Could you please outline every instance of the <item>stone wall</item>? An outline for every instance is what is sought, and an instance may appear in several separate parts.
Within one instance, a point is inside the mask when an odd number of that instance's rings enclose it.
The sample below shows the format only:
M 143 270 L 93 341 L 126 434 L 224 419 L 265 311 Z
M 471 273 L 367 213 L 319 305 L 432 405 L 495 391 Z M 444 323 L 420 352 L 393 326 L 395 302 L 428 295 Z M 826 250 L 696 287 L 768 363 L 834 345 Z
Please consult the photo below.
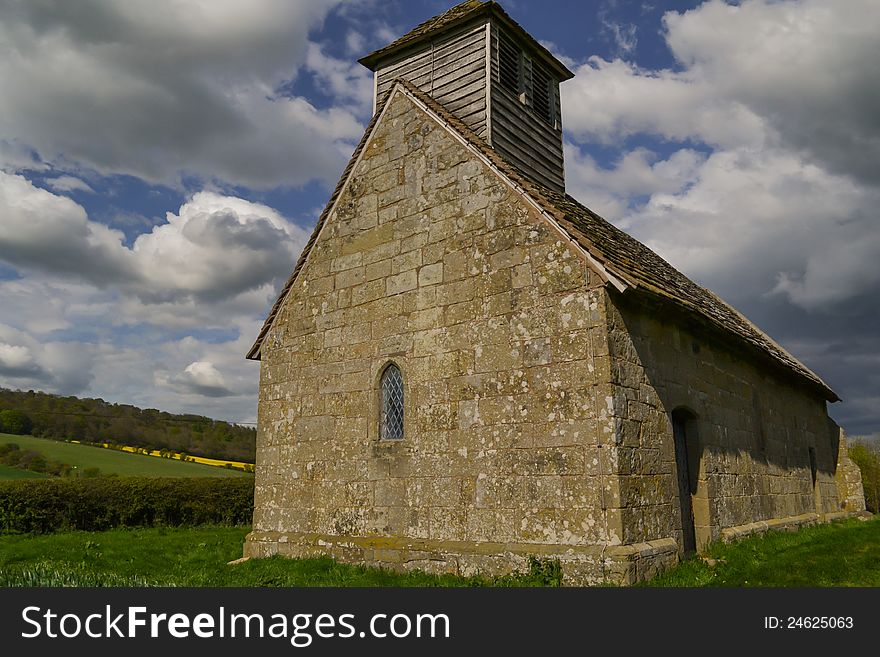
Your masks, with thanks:
M 614 439 L 604 294 L 601 283 L 569 245 L 520 196 L 404 94 L 398 93 L 390 102 L 262 348 L 254 533 L 248 539 L 247 554 L 330 552 L 340 558 L 469 573 L 478 568 L 501 572 L 524 564 L 527 554 L 553 554 L 569 564 L 566 574 L 578 583 L 599 581 L 617 567 L 605 547 L 621 543 L 620 512 L 605 513 L 618 493 L 606 447 Z M 405 438 L 398 441 L 378 439 L 379 377 L 389 361 L 398 365 L 405 380 Z M 670 549 L 661 545 L 640 548 L 642 569 Z M 636 563 L 630 549 L 617 560 Z
M 841 510 L 851 513 L 862 513 L 866 511 L 866 504 L 861 472 L 858 466 L 848 455 L 848 446 L 844 430 L 831 419 L 829 424 L 832 440 L 838 443 L 838 468 L 835 476 L 838 489 L 838 497 L 841 503 Z
M 774 374 L 732 344 L 672 313 L 666 305 L 614 294 L 609 300 L 608 316 L 616 424 L 615 464 L 619 473 L 624 543 L 637 542 L 672 536 L 681 545 L 681 526 L 670 412 L 683 407 L 697 417 L 692 426 L 697 438 L 688 456 L 698 462 L 697 490 L 692 499 L 698 544 L 721 538 L 723 529 L 765 521 L 809 516 L 815 520 L 842 509 L 835 478 L 838 468 L 838 440 L 829 433 L 826 404 L 821 396 Z M 818 483 L 813 487 L 809 449 L 815 449 Z

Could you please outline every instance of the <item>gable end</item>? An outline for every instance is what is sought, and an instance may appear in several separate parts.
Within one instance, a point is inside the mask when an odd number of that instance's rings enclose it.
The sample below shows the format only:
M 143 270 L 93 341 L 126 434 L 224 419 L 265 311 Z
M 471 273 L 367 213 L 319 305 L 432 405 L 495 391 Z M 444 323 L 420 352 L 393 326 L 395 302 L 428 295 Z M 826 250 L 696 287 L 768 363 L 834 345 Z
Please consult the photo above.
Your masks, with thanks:
M 585 260 L 591 270 L 598 275 L 603 282 L 622 292 L 630 286 L 626 279 L 609 270 L 604 263 L 580 243 L 537 201 L 533 198 L 519 181 L 519 176 L 512 172 L 497 154 L 456 117 L 447 112 L 426 94 L 407 81 L 398 80 L 383 100 L 379 109 L 368 125 L 363 136 L 343 174 L 301 254 L 293 271 L 274 304 L 255 342 L 245 357 L 252 360 L 260 360 L 261 347 L 300 272 L 306 264 L 309 255 L 329 217 L 346 188 L 378 125 L 395 95 L 401 93 L 442 127 L 458 142 L 493 171 L 506 185 L 518 193 L 547 223 L 572 250 Z

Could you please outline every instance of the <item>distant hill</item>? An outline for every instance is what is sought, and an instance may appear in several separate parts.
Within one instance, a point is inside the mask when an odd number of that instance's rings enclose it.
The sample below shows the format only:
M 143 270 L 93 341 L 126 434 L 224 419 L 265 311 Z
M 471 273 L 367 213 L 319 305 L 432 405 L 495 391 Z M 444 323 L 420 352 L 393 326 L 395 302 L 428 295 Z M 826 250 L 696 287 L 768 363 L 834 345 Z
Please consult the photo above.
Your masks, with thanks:
M 39 454 L 47 460 L 63 463 L 70 467 L 68 472 L 62 475 L 66 477 L 89 476 L 88 470 L 95 470 L 94 476 L 101 475 L 112 475 L 142 477 L 171 477 L 175 478 L 212 477 L 245 477 L 250 475 L 239 470 L 165 458 L 161 458 L 86 445 L 70 443 L 27 436 L 8 435 L 0 433 L 0 450 L 4 443 L 12 443 L 19 446 L 21 450 Z M 4 466 L 0 470 L 0 479 L 27 476 L 46 476 L 18 467 Z
M 132 405 L 110 403 L 100 399 L 66 397 L 32 391 L 18 391 L 0 388 L 0 410 L 17 410 L 27 414 L 33 425 L 31 435 L 58 440 L 73 440 L 121 444 L 159 450 L 167 449 L 205 457 L 254 462 L 256 429 L 214 420 L 203 416 L 173 414 L 153 409 L 141 409 Z

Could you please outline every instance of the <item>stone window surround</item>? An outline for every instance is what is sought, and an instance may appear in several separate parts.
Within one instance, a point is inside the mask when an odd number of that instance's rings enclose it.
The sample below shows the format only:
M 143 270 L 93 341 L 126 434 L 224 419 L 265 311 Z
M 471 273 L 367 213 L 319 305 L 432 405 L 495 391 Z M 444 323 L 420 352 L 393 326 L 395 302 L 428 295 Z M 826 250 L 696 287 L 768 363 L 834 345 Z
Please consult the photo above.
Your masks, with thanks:
M 404 405 L 406 396 L 403 387 L 404 383 L 401 369 L 393 362 L 389 362 L 384 368 L 380 376 L 379 394 L 380 400 L 380 423 L 379 432 L 382 439 L 402 440 L 405 436 L 404 426 L 405 420 L 405 414 Z
M 415 420 L 412 394 L 409 379 L 406 374 L 407 368 L 407 358 L 401 352 L 379 358 L 373 363 L 372 372 L 373 387 L 371 391 L 374 403 L 370 404 L 371 414 L 368 424 L 368 438 L 371 443 L 389 447 L 411 444 L 413 422 Z M 400 371 L 403 384 L 404 408 L 404 421 L 403 438 L 393 439 L 382 438 L 380 434 L 380 427 L 382 407 L 382 392 L 381 388 L 382 376 L 389 365 L 395 365 Z

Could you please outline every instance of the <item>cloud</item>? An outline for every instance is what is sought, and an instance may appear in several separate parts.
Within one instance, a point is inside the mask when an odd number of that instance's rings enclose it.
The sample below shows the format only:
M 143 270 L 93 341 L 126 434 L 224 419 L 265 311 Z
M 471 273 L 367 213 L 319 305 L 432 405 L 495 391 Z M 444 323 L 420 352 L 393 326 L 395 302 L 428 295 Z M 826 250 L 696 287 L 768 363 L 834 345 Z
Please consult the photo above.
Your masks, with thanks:
M 664 15 L 667 42 L 682 70 L 647 70 L 618 59 L 609 62 L 595 56 L 575 69 L 578 77 L 562 86 L 566 111 L 566 129 L 580 138 L 598 138 L 607 142 L 642 131 L 673 140 L 694 139 L 715 147 L 777 145 L 797 152 L 831 172 L 845 174 L 872 184 L 880 182 L 880 88 L 876 83 L 875 61 L 880 50 L 880 5 L 870 0 L 853 0 L 844 12 L 818 0 L 792 2 L 746 1 L 736 5 L 712 0 L 684 13 L 669 12 Z
M 747 143 L 756 147 L 764 143 L 766 129 L 762 119 L 741 102 L 718 96 L 711 84 L 698 78 L 693 72 L 651 71 L 618 59 L 607 61 L 594 56 L 573 70 L 577 76 L 560 87 L 563 99 L 565 129 L 571 136 L 582 141 L 597 139 L 606 144 L 616 143 L 620 138 L 640 133 L 654 134 L 670 140 L 681 141 L 692 139 L 714 146 L 732 146 Z
M 268 206 L 210 192 L 198 192 L 182 205 L 178 214 L 168 213 L 165 222 L 140 235 L 129 248 L 123 244 L 124 234 L 88 218 L 84 209 L 70 199 L 36 187 L 23 177 L 0 172 L 0 213 L 5 217 L 0 226 L 0 259 L 24 270 L 74 277 L 102 289 L 111 289 L 135 297 L 144 304 L 184 302 L 215 302 L 234 298 L 238 295 L 270 286 L 280 277 L 288 274 L 294 258 L 308 239 L 308 233 Z
M 74 8 L 63 2 L 30 3 L 0 2 L 0 88 L 0 139 L 14 136 L 45 161 L 73 161 L 103 173 L 130 174 L 155 183 L 177 184 L 183 175 L 262 188 L 301 184 L 314 179 L 332 181 L 362 129 L 352 112 L 338 107 L 320 111 L 303 97 L 280 95 L 277 90 L 296 77 L 308 54 L 308 32 L 320 25 L 336 0 L 257 0 L 245 4 L 232 0 L 219 0 L 208 5 L 161 0 L 145 5 L 98 0 Z
M 127 247 L 120 233 L 90 219 L 82 207 L 68 198 L 34 186 L 21 175 L 0 174 L 0 258 L 26 274 L 22 278 L 0 281 L 0 300 L 5 324 L 0 325 L 0 386 L 40 389 L 65 394 L 96 394 L 107 399 L 182 412 L 196 410 L 220 418 L 252 422 L 255 413 L 256 367 L 244 358 L 265 313 L 307 239 L 309 233 L 268 206 L 213 192 L 198 192 Z
M 567 189 L 645 243 L 681 270 L 734 304 L 826 379 L 848 401 L 835 411 L 854 432 L 876 431 L 877 350 L 876 327 L 880 321 L 880 234 L 877 229 L 880 203 L 880 88 L 876 83 L 875 61 L 880 50 L 880 4 L 855 0 L 844 8 L 813 0 L 775 2 L 751 0 L 733 4 L 712 0 L 688 11 L 664 14 L 665 40 L 676 60 L 675 68 L 651 69 L 617 59 L 592 58 L 572 65 L 578 76 L 562 86 L 565 116 Z M 622 152 L 615 162 L 600 164 L 592 154 L 612 147 Z
M 321 45 L 314 43 L 309 43 L 306 60 L 306 69 L 315 75 L 323 91 L 341 102 L 352 102 L 356 110 L 362 113 L 371 109 L 373 97 L 373 76 L 367 69 L 356 62 L 348 59 L 344 60 L 327 55 Z M 351 38 L 354 33 L 349 33 L 348 41 L 351 42 Z M 355 47 L 350 42 L 348 47 Z
M 34 388 L 65 394 L 95 394 L 108 399 L 183 412 L 197 409 L 214 417 L 251 422 L 255 415 L 256 367 L 243 357 L 257 333 L 263 316 L 308 238 L 308 232 L 266 205 L 207 191 L 196 194 L 126 247 L 122 234 L 90 219 L 84 208 L 70 199 L 35 186 L 22 176 L 0 172 L 0 258 L 26 274 L 20 278 L 0 281 L 0 304 L 5 324 L 0 325 L 0 385 L 25 389 Z M 179 363 L 191 363 L 181 371 Z
M 36 363 L 30 350 L 26 347 L 19 345 L 12 345 L 4 342 L 0 342 L 0 374 L 13 378 L 30 377 L 36 376 L 42 374 L 42 369 Z
M 78 178 L 66 174 L 61 176 L 47 180 L 46 183 L 50 188 L 58 192 L 82 191 L 94 194 L 94 190 L 85 182 Z
M 363 34 L 354 30 L 349 30 L 346 35 L 346 49 L 347 53 L 355 58 L 363 57 L 366 54 L 367 42 Z
M 713 0 L 682 14 L 670 12 L 664 16 L 668 43 L 678 61 L 687 68 L 696 84 L 709 87 L 719 99 L 738 101 L 770 126 L 786 148 L 796 149 L 824 168 L 873 183 L 880 181 L 880 87 L 877 83 L 876 62 L 880 52 L 880 4 L 872 0 L 851 0 L 840 6 L 817 0 L 794 2 L 748 1 L 736 6 Z
M 128 279 L 131 266 L 131 253 L 122 246 L 123 234 L 99 223 L 89 221 L 84 209 L 67 197 L 56 195 L 35 186 L 22 176 L 0 172 L 0 213 L 3 217 L 0 227 L 0 259 L 13 265 L 83 278 L 100 287 L 111 281 Z
M 40 161 L 36 153 L 30 148 L 16 139 L 5 139 L 0 136 L 0 171 L 5 171 L 14 172 L 22 169 L 39 170 L 45 170 L 48 166 Z
M 223 377 L 211 362 L 203 361 L 197 361 L 188 365 L 183 372 L 168 379 L 169 384 L 185 392 L 193 393 L 210 397 L 227 397 L 236 394 L 227 388 Z
M 617 222 L 685 271 L 723 294 L 743 298 L 782 294 L 806 310 L 834 312 L 841 305 L 877 289 L 880 278 L 874 263 L 880 260 L 880 241 L 876 234 L 876 208 L 880 198 L 879 191 L 863 187 L 842 176 L 832 174 L 785 151 L 738 149 L 715 152 L 686 176 L 694 178 L 688 186 L 670 192 L 660 189 L 662 181 L 654 183 L 657 189 L 645 204 L 623 215 Z
M 290 222 L 268 206 L 210 192 L 199 192 L 181 207 L 177 215 L 168 212 L 167 222 L 138 237 L 131 248 L 135 261 L 136 282 L 131 286 L 141 300 L 151 302 L 190 298 L 207 301 L 229 298 L 272 282 L 281 275 L 289 274 L 295 256 L 302 248 L 308 238 L 308 232 Z
M 590 207 L 604 216 L 619 218 L 625 216 L 630 208 L 636 206 L 643 197 L 658 193 L 677 193 L 694 182 L 705 159 L 704 155 L 694 150 L 685 148 L 677 150 L 668 159 L 662 159 L 648 149 L 637 148 L 624 154 L 611 168 L 603 168 L 588 154 L 584 152 L 575 144 L 567 143 L 565 149 L 566 176 L 569 182 L 568 191 L 578 198 L 589 199 Z
M 880 289 L 880 270 L 876 265 L 880 260 L 880 234 L 867 232 L 863 235 L 861 230 L 846 230 L 854 234 L 852 243 L 836 239 L 826 248 L 817 248 L 806 255 L 806 262 L 801 273 L 780 272 L 777 277 L 777 284 L 773 292 L 787 295 L 793 303 L 810 310 L 836 306 L 840 302 Z M 876 221 L 870 220 L 871 228 Z
M 577 68 L 577 77 L 564 85 L 566 126 L 574 143 L 567 147 L 570 189 L 648 243 L 682 269 L 725 294 L 729 289 L 738 295 L 783 297 L 807 311 L 833 311 L 880 288 L 880 277 L 874 264 L 880 257 L 876 226 L 880 179 L 880 91 L 869 52 L 880 53 L 880 5 L 855 1 L 856 11 L 835 11 L 825 3 L 747 1 L 737 5 L 711 0 L 694 9 L 664 16 L 667 42 L 681 70 L 648 70 L 620 60 L 608 61 L 593 57 Z M 646 134 L 683 145 L 663 160 L 641 147 L 624 154 L 612 168 L 600 168 L 581 145 L 593 142 L 618 143 L 629 136 Z M 714 149 L 707 158 L 685 145 L 693 141 Z
M 259 329 L 266 302 L 259 310 L 249 309 L 245 314 L 225 313 L 221 304 L 209 323 L 221 328 L 220 333 L 212 334 L 207 323 L 191 322 L 189 328 L 139 323 L 132 317 L 124 317 L 121 325 L 122 304 L 131 302 L 129 298 L 83 286 L 61 287 L 24 279 L 14 283 L 28 285 L 30 306 L 38 298 L 40 303 L 59 308 L 71 322 L 67 327 L 18 327 L 23 300 L 9 295 L 9 285 L 0 281 L 0 304 L 4 309 L 5 324 L 0 323 L 0 386 L 21 389 L 38 389 L 54 393 L 99 396 L 107 400 L 178 412 L 200 412 L 216 418 L 253 422 L 255 417 L 258 366 L 243 357 Z M 196 307 L 199 315 L 211 316 L 211 311 L 202 304 Z M 209 363 L 211 367 L 200 365 L 183 368 L 183 364 Z
M 62 390 L 69 394 L 75 394 L 87 388 L 93 379 L 90 356 L 91 348 L 87 345 L 79 345 L 72 350 L 68 344 L 55 341 L 42 341 L 7 324 L 0 323 L 0 376 L 19 387 L 24 389 L 29 388 Z

